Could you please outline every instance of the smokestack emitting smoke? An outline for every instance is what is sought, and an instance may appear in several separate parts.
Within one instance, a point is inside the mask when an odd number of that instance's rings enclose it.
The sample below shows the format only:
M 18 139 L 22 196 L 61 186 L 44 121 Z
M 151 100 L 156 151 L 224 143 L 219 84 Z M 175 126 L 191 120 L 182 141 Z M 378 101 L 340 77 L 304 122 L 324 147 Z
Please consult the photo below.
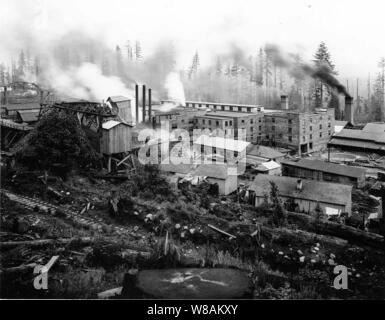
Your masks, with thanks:
M 326 84 L 335 89 L 339 94 L 343 94 L 348 97 L 350 96 L 346 89 L 335 77 L 332 72 L 331 68 L 326 64 L 315 66 L 308 64 L 304 63 L 298 64 L 293 60 L 293 55 L 285 56 L 278 47 L 279 46 L 268 44 L 270 45 L 266 45 L 266 53 L 273 61 L 277 66 L 288 69 L 290 74 L 295 77 L 302 73 L 311 77 L 322 81 Z

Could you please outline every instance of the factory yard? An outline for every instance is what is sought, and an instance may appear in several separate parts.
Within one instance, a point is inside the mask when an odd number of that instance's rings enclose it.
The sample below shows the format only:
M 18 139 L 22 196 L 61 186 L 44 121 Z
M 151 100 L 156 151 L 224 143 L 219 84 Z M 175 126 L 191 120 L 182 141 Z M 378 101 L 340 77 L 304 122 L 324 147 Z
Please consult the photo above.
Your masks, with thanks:
M 161 195 L 147 187 L 137 192 L 130 181 L 110 181 L 94 178 L 89 175 L 73 175 L 64 182 L 54 177 L 49 177 L 49 190 L 39 178 L 43 172 L 21 172 L 4 174 L 2 198 L 1 248 L 2 252 L 1 273 L 3 288 L 2 297 L 77 298 L 97 298 L 99 294 L 107 290 L 121 288 L 120 297 L 148 297 L 152 294 L 144 291 L 146 287 L 132 289 L 129 275 L 146 270 L 176 268 L 188 273 L 189 268 L 211 268 L 214 273 L 217 268 L 234 268 L 243 272 L 249 281 L 248 285 L 234 290 L 237 297 L 278 299 L 315 298 L 379 298 L 385 296 L 383 240 L 380 236 L 367 237 L 363 231 L 347 230 L 339 236 L 333 224 L 322 227 L 326 222 L 319 221 L 319 228 L 309 217 L 294 213 L 288 215 L 286 224 L 276 227 L 269 217 L 271 208 L 257 209 L 241 201 L 237 203 L 233 195 L 220 198 L 208 195 L 202 188 L 185 187 L 178 190 L 170 189 Z M 34 265 L 47 262 L 53 256 L 60 256 L 50 272 L 50 290 L 37 292 L 31 285 Z M 349 269 L 349 291 L 342 292 L 329 287 L 333 277 L 333 267 L 338 264 L 346 265 Z M 110 201 L 110 191 L 118 189 L 119 193 L 118 215 L 111 213 Z M 26 195 L 37 203 L 29 204 L 14 195 Z M 74 211 L 76 215 L 65 215 Z
M 16 109 L 35 108 L 37 104 L 6 104 L 2 125 L 1 184 L 1 217 L 0 234 L 2 298 L 97 298 L 101 299 L 148 298 L 195 298 L 203 295 L 208 298 L 285 299 L 383 299 L 385 295 L 385 265 L 383 212 L 384 186 L 384 156 L 371 152 L 343 151 L 336 149 L 326 150 L 333 133 L 334 109 L 303 112 L 289 109 L 287 95 L 281 96 L 281 109 L 265 111 L 261 106 L 191 102 L 192 106 L 173 105 L 166 101 L 153 102 L 151 87 L 135 85 L 135 103 L 125 96 L 112 96 L 102 103 L 73 99 L 42 100 L 39 111 L 11 113 Z M 160 158 L 169 160 L 183 155 L 179 138 L 163 138 L 165 119 L 172 132 L 202 130 L 210 131 L 188 140 L 187 158 L 201 161 L 197 163 L 159 163 Z M 339 267 L 345 269 L 349 286 L 340 291 L 335 285 L 336 271 Z M 230 137 L 217 134 L 237 129 L 239 124 L 245 124 L 245 137 Z M 310 123 L 319 128 L 316 140 L 312 126 L 301 132 L 295 129 L 301 123 Z M 28 112 L 31 121 L 28 127 L 21 124 L 19 117 L 25 117 Z M 43 277 L 48 274 L 49 287 L 39 290 L 44 284 Z

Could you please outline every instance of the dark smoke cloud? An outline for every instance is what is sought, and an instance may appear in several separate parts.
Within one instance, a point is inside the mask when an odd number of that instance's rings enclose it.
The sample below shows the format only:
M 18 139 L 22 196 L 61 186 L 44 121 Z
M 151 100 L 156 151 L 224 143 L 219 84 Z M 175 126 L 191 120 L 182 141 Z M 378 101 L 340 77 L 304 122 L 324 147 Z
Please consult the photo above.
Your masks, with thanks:
M 330 67 L 326 64 L 322 64 L 315 66 L 311 65 L 307 63 L 297 63 L 294 59 L 295 56 L 292 54 L 286 55 L 282 52 L 278 46 L 272 44 L 268 44 L 265 48 L 265 52 L 272 60 L 278 67 L 284 68 L 288 70 L 290 75 L 296 78 L 300 77 L 304 74 L 311 77 L 315 79 L 319 79 L 327 85 L 336 90 L 339 94 L 343 94 L 348 97 L 350 97 L 350 95 L 347 91 L 344 85 L 342 85 L 334 75 Z

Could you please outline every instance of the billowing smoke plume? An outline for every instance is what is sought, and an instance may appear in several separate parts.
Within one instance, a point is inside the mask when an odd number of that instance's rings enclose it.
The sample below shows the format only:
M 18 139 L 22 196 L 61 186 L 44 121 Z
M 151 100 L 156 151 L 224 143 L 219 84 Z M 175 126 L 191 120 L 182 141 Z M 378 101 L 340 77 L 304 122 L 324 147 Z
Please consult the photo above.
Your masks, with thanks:
M 112 76 L 108 77 L 103 75 L 97 65 L 90 63 L 84 63 L 78 67 L 71 67 L 67 70 L 64 70 L 56 66 L 52 66 L 45 71 L 44 74 L 45 80 L 49 82 L 52 88 L 58 95 L 82 99 L 96 101 L 105 100 L 108 96 L 119 95 L 127 96 L 132 98 L 133 94 L 132 90 L 128 88 L 118 77 Z
M 170 72 L 166 78 L 165 85 L 165 87 L 167 91 L 168 99 L 174 101 L 179 104 L 183 106 L 186 104 L 184 88 L 179 75 L 177 72 Z
M 311 77 L 315 79 L 319 79 L 327 85 L 336 90 L 339 94 L 343 94 L 348 97 L 350 96 L 345 87 L 337 80 L 333 74 L 332 70 L 327 63 L 314 66 L 306 63 L 297 64 L 294 60 L 294 55 L 285 55 L 276 45 L 268 44 L 265 48 L 266 53 L 273 61 L 277 66 L 287 69 L 290 75 L 296 78 L 299 74 L 303 74 Z

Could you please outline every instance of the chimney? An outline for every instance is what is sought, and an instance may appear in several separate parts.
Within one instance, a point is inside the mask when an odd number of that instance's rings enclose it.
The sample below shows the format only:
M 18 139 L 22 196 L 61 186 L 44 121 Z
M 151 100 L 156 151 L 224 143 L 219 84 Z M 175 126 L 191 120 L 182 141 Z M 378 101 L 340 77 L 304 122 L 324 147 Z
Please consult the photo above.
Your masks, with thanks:
M 344 116 L 344 120 L 349 122 L 352 124 L 354 124 L 353 107 L 353 98 L 349 96 L 345 96 L 345 105 Z
M 142 117 L 142 121 L 145 122 L 146 108 L 146 87 L 147 86 L 143 85 L 142 90 L 142 100 L 143 98 L 142 106 L 143 112 Z
M 7 86 L 4 86 L 4 105 L 7 105 L 8 101 L 7 100 L 8 96 L 7 98 Z
M 135 86 L 135 104 L 136 124 L 140 123 L 139 122 L 139 87 L 137 83 Z
M 150 87 L 148 90 L 148 119 L 150 123 L 151 121 L 151 117 L 152 107 L 151 103 L 152 105 L 152 90 Z
M 283 110 L 287 110 L 289 109 L 289 105 L 288 96 L 286 95 L 281 95 L 281 109 Z
M 298 191 L 302 191 L 303 185 L 302 184 L 302 180 L 300 179 L 297 180 L 297 184 L 296 188 Z

